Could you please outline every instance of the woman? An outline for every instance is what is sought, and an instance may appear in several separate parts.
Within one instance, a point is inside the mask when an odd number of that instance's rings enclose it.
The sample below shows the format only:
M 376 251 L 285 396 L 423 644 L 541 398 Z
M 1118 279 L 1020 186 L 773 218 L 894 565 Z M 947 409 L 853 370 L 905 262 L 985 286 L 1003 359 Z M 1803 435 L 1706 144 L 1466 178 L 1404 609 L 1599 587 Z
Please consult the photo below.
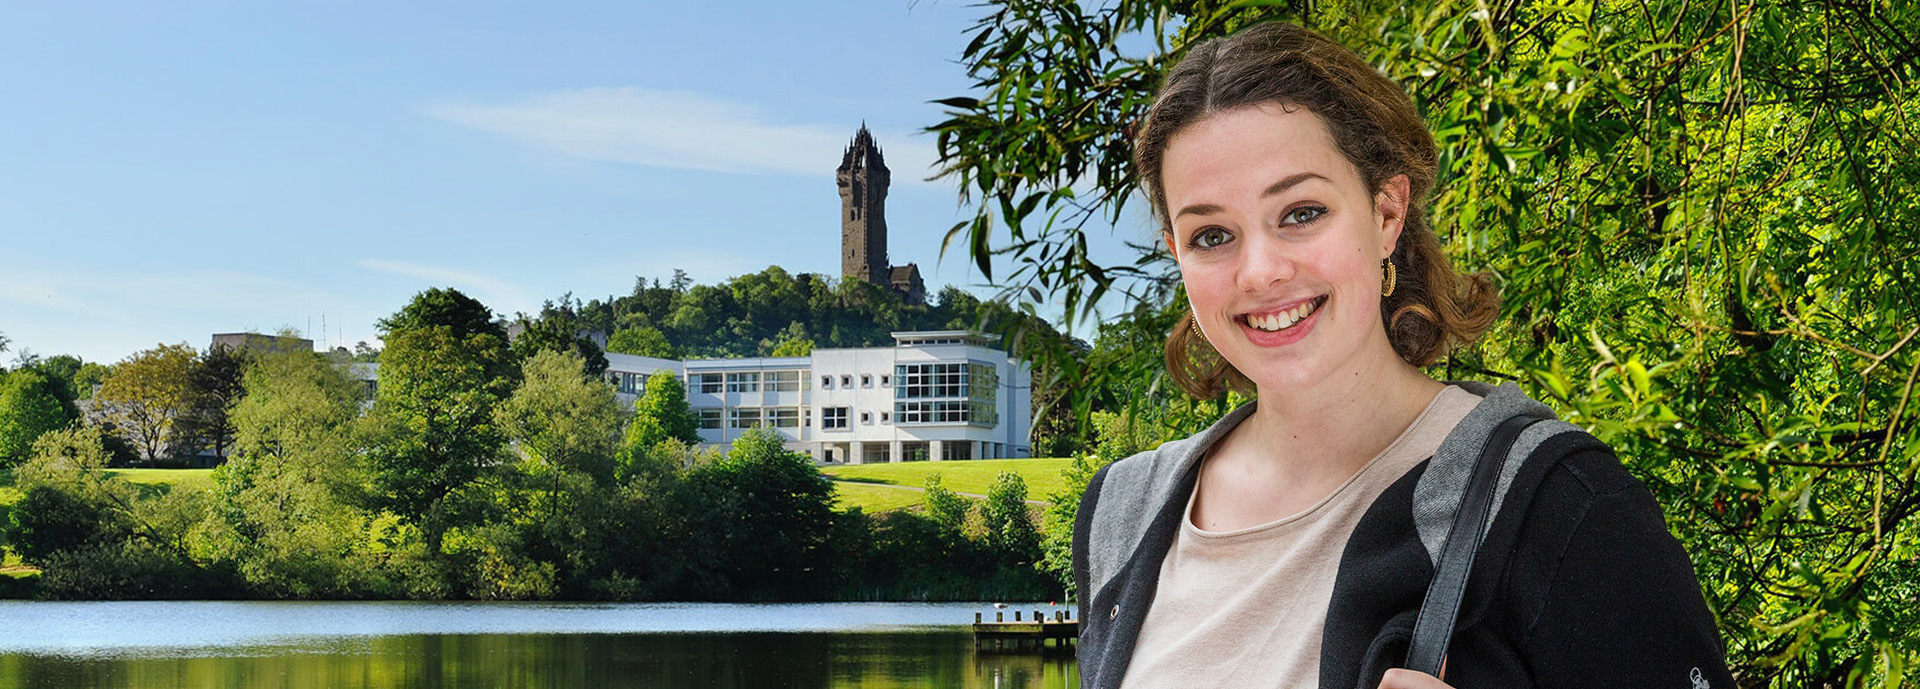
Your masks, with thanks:
M 1424 219 L 1436 163 L 1433 139 L 1405 92 L 1343 47 L 1295 25 L 1269 24 L 1197 45 L 1170 73 L 1135 143 L 1137 168 L 1182 276 L 1193 315 L 1168 338 L 1167 360 L 1174 379 L 1195 397 L 1214 398 L 1231 388 L 1256 397 L 1199 434 L 1117 462 L 1095 475 L 1082 501 L 1075 530 L 1075 574 L 1081 599 L 1080 673 L 1088 687 L 1593 687 L 1733 687 L 1716 629 L 1689 562 L 1647 490 L 1591 435 L 1556 419 L 1533 424 L 1518 437 L 1501 466 L 1491 521 L 1473 564 L 1440 678 L 1402 668 L 1414 622 L 1473 464 L 1494 427 L 1515 415 L 1554 416 L 1513 385 L 1433 381 L 1419 370 L 1487 329 L 1499 310 L 1489 279 L 1455 273 Z

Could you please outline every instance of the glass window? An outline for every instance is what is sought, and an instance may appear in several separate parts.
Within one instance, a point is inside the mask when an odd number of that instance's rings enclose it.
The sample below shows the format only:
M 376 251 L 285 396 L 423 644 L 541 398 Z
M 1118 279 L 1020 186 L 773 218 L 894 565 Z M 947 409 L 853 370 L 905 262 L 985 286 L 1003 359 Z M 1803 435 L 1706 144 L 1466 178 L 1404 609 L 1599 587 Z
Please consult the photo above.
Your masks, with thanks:
M 738 429 L 755 428 L 762 425 L 762 410 L 758 408 L 734 408 L 729 410 L 730 427 Z
M 725 373 L 726 388 L 727 392 L 760 392 L 760 374 L 756 372 Z
M 843 388 L 850 388 L 852 385 L 852 379 L 851 375 L 844 374 L 840 376 L 840 386 Z
M 821 429 L 847 429 L 849 407 L 827 407 L 821 409 L 822 420 Z
M 871 388 L 873 385 L 873 380 L 871 374 L 861 374 L 860 378 L 861 380 L 861 387 L 866 388 Z
M 768 421 L 771 426 L 778 428 L 797 428 L 800 424 L 800 410 L 795 407 L 778 407 L 767 410 Z
M 723 375 L 715 373 L 708 373 L 704 374 L 694 374 L 692 387 L 696 387 L 700 393 L 720 393 L 723 389 Z
M 860 420 L 863 425 L 871 425 L 872 421 L 872 413 L 865 411 L 860 412 Z
M 824 375 L 820 377 L 820 385 L 821 389 L 833 389 L 833 380 L 831 375 Z
M 800 391 L 804 378 L 801 371 L 774 371 L 765 373 L 764 379 L 767 391 L 780 392 Z
M 723 410 L 719 408 L 703 408 L 697 410 L 699 421 L 699 427 L 703 429 L 718 429 L 722 427 Z
M 889 375 L 883 374 L 880 379 L 880 383 L 882 387 L 887 387 L 891 385 L 891 376 Z

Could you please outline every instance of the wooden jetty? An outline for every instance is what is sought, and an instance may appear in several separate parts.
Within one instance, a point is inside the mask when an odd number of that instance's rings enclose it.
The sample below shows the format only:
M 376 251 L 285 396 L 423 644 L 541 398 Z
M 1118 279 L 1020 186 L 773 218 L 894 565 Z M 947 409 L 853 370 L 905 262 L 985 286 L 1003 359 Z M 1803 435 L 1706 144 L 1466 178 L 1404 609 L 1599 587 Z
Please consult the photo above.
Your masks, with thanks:
M 1024 611 L 1014 610 L 1011 614 L 1012 620 L 1007 619 L 1008 611 L 995 611 L 993 620 L 987 621 L 984 613 L 976 612 L 973 627 L 973 637 L 976 648 L 985 651 L 1018 652 L 1070 649 L 1077 638 L 1079 622 L 1072 619 L 1069 611 L 1056 611 L 1046 616 L 1039 610 Z M 1051 649 L 1047 643 L 1053 641 Z

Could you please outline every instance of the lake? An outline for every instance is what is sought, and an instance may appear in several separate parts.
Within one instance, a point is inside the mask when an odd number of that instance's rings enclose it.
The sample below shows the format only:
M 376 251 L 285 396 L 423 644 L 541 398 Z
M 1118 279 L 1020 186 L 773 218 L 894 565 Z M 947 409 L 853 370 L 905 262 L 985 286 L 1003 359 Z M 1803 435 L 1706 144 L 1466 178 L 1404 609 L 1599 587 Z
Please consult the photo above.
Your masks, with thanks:
M 967 627 L 975 612 L 994 613 L 991 605 L 942 603 L 674 604 L 350 602 L 0 602 L 0 688 L 163 687 L 411 688 L 472 687 L 911 687 L 1070 688 L 1080 683 L 1071 650 L 999 652 L 975 649 Z M 1007 609 L 1054 611 L 1048 604 L 1021 604 Z

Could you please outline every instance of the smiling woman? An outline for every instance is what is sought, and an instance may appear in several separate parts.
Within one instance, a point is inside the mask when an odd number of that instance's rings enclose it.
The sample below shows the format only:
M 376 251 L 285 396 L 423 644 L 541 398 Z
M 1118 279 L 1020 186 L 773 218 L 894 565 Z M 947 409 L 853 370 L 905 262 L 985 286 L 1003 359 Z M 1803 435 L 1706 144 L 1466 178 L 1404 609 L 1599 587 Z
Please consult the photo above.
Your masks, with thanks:
M 1116 462 L 1093 477 L 1075 519 L 1075 578 L 1082 596 L 1081 669 L 1088 687 L 1248 686 L 1323 687 L 1732 686 L 1720 640 L 1685 552 L 1668 532 L 1658 506 L 1604 444 L 1512 386 L 1430 379 L 1419 368 L 1476 339 L 1497 317 L 1500 302 L 1489 277 L 1456 273 L 1425 220 L 1437 156 L 1432 137 L 1406 92 L 1343 47 L 1298 26 L 1271 23 L 1195 46 L 1169 74 L 1135 144 L 1138 170 L 1193 311 L 1169 336 L 1165 356 L 1174 379 L 1195 398 L 1216 398 L 1230 390 L 1254 397 L 1201 433 Z

